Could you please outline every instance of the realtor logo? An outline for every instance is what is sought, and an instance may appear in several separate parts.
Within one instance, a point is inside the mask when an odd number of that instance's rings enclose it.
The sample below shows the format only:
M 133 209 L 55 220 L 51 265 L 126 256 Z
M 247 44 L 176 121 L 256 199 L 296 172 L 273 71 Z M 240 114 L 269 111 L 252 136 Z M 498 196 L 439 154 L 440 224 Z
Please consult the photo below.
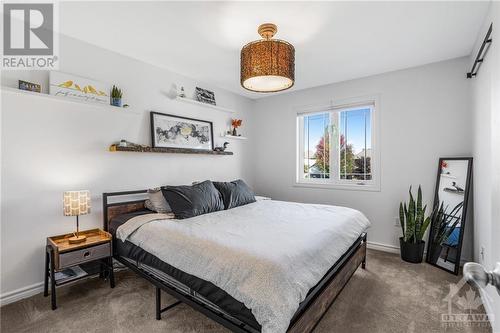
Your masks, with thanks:
M 3 3 L 3 50 L 2 69 L 56 69 L 55 67 L 57 60 L 56 52 L 55 27 L 54 3 Z
M 448 312 L 441 314 L 441 326 L 445 328 L 454 327 L 484 327 L 488 328 L 491 327 L 491 323 L 494 319 L 493 316 L 489 316 L 480 308 L 483 308 L 483 302 L 478 292 L 469 286 L 463 277 L 457 284 L 450 284 L 449 286 L 450 290 L 447 296 L 442 300 L 448 303 Z M 490 302 L 490 300 L 485 293 L 485 302 Z

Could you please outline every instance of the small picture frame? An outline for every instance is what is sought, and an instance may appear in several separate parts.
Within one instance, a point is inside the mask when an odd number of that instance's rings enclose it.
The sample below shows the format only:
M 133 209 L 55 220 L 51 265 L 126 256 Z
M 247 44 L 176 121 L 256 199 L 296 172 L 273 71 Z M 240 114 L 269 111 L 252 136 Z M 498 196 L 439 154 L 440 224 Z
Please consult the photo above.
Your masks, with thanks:
M 216 105 L 215 96 L 214 92 L 207 90 L 202 88 L 196 87 L 195 91 L 196 99 L 197 101 L 213 105 Z
M 39 84 L 29 82 L 21 80 L 18 80 L 18 88 L 21 90 L 31 91 L 34 92 L 41 93 L 41 85 Z

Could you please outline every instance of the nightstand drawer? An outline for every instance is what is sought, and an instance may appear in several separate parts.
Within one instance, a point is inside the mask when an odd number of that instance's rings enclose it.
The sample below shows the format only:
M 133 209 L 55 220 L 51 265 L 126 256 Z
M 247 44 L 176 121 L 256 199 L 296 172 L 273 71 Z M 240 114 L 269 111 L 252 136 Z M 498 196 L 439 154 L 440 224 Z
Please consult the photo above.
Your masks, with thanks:
M 109 257 L 111 254 L 111 243 L 102 244 L 79 250 L 65 253 L 61 253 L 59 259 L 59 265 L 58 269 L 64 268 L 89 261 L 92 261 L 100 258 Z

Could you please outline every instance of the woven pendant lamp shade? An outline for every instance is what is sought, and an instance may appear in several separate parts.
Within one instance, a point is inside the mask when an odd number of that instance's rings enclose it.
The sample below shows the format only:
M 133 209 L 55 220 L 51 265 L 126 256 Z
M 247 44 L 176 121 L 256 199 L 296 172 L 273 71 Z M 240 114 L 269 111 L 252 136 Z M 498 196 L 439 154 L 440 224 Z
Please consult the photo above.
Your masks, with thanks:
M 241 49 L 241 85 L 248 90 L 258 92 L 275 92 L 288 89 L 293 86 L 295 78 L 295 50 L 292 44 L 285 41 L 272 38 L 278 28 L 272 23 L 260 25 L 258 31 L 264 39 L 248 43 Z

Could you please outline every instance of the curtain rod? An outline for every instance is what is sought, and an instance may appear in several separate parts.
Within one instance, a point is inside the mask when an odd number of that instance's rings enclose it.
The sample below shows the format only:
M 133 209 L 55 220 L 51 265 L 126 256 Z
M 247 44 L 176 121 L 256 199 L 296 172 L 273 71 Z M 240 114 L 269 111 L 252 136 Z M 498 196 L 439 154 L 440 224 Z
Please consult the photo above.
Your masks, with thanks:
M 492 40 L 490 36 L 492 32 L 492 23 L 491 23 L 487 33 L 480 48 L 475 60 L 472 68 L 470 72 L 467 73 L 467 78 L 472 78 L 476 76 L 478 72 L 480 67 L 484 60 L 484 56 L 485 56 L 492 42 Z M 485 49 L 486 44 L 487 45 L 489 46 Z

